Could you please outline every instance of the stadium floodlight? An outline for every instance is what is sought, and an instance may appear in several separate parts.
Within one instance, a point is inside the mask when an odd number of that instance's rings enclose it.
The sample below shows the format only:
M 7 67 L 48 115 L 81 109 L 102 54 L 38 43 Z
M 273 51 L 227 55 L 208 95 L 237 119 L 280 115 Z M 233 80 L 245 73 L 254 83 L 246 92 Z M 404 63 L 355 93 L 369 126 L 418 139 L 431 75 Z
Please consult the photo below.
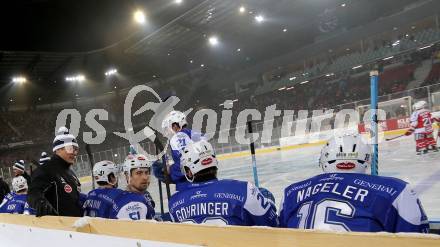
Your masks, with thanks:
M 421 50 L 429 48 L 434 45 L 432 44 L 422 47 L 420 47 L 419 50 Z
M 76 81 L 81 82 L 85 80 L 85 76 L 83 75 L 79 75 L 76 77 Z
M 352 67 L 353 70 L 364 67 L 361 65 L 356 66 Z
M 286 90 L 290 90 L 294 89 L 294 86 L 293 86 L 286 88 Z
M 259 15 L 255 16 L 255 18 L 256 22 L 260 23 L 264 21 L 264 16 L 260 15 Z
M 138 10 L 134 12 L 133 17 L 136 22 L 140 24 L 144 24 L 146 20 L 146 18 L 144 12 L 140 10 Z
M 22 84 L 28 81 L 27 80 L 25 77 L 21 76 L 16 76 L 18 77 L 13 77 L 12 80 L 13 84 L 14 83 Z
M 389 60 L 395 57 L 393 56 L 388 56 L 390 57 L 383 58 L 383 61 Z
M 240 6 L 239 11 L 240 13 L 244 13 L 246 10 L 246 8 L 244 6 Z
M 290 77 L 289 80 L 291 81 L 296 79 L 296 76 L 292 77 Z
M 219 42 L 217 37 L 215 36 L 210 36 L 208 40 L 210 45 L 213 46 L 219 45 L 218 44 Z
M 308 80 L 304 81 L 299 84 L 305 84 L 309 82 Z
M 278 91 L 281 91 L 287 88 L 285 86 L 280 88 L 279 87 Z
M 85 81 L 85 76 L 80 74 L 79 75 L 73 76 L 69 76 L 64 79 L 67 81 L 76 82 L 80 82 Z
M 110 76 L 117 73 L 117 69 L 109 69 L 106 73 L 105 71 L 105 76 Z

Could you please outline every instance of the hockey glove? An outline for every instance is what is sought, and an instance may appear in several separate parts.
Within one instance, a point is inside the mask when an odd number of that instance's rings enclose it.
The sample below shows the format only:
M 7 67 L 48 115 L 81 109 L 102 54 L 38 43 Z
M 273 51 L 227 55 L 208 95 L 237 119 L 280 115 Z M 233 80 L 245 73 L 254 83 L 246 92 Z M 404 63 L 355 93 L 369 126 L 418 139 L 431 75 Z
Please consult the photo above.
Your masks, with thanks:
M 163 182 L 165 182 L 165 177 L 164 170 L 166 169 L 165 165 L 162 161 L 158 160 L 152 164 L 153 171 L 153 175 L 159 180 Z
M 261 193 L 266 199 L 271 200 L 275 205 L 275 199 L 273 194 L 268 190 L 266 188 L 260 187 L 259 189 Z
M 405 134 L 407 136 L 411 135 L 414 131 L 414 129 L 410 128 L 412 129 L 408 129 Z

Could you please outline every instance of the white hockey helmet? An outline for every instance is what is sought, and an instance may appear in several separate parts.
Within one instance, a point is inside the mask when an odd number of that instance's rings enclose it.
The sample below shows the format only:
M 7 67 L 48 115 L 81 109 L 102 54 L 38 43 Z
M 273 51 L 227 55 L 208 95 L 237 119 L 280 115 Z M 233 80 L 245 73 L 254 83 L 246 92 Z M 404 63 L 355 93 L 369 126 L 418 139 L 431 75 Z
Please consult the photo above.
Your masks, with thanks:
M 360 135 L 355 134 L 336 136 L 330 139 L 322 149 L 319 161 L 319 165 L 325 173 L 360 173 L 367 174 L 367 169 L 370 163 L 371 151 L 371 146 L 364 143 Z
M 93 175 L 96 182 L 105 182 L 111 185 L 115 185 L 117 182 L 118 177 L 119 173 L 119 169 L 117 165 L 111 161 L 104 160 L 104 161 L 97 162 L 93 167 Z M 116 183 L 111 182 L 109 177 L 112 173 L 115 178 L 116 178 Z
M 183 149 L 182 154 L 182 165 L 181 163 L 182 172 L 185 176 L 188 181 L 193 182 L 194 178 L 193 176 L 191 179 L 186 176 L 185 168 L 188 168 L 191 172 L 194 175 L 203 170 L 212 167 L 217 167 L 218 163 L 214 150 L 211 144 L 205 140 L 201 140 L 199 141 L 190 143 Z
M 22 190 L 28 189 L 28 187 L 27 180 L 22 176 L 17 176 L 12 179 L 12 187 L 14 192 L 18 192 Z
M 415 110 L 419 110 L 427 107 L 427 102 L 422 100 L 423 101 L 419 101 L 413 104 L 413 109 Z
M 171 112 L 167 114 L 167 115 L 162 122 L 162 128 L 166 134 L 171 134 L 175 132 L 172 129 L 172 127 L 173 123 L 177 123 L 180 127 L 182 127 L 187 124 L 186 117 L 186 116 L 183 112 L 177 111 L 171 111 Z
M 124 163 L 124 168 L 123 170 L 129 174 L 132 169 L 147 168 L 151 168 L 152 162 L 149 161 L 145 155 L 141 154 L 135 154 L 131 155 L 128 155 L 125 160 Z

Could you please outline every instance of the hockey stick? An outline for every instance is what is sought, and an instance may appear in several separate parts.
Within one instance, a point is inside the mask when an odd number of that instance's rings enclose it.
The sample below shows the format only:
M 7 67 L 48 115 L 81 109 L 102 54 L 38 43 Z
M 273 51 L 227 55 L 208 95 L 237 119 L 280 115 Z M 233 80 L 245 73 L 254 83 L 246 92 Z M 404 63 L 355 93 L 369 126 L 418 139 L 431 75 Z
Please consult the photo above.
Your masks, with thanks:
M 92 181 L 92 188 L 95 189 L 95 179 L 93 175 L 93 170 L 94 160 L 93 156 L 91 152 L 91 149 L 89 144 L 86 144 L 86 152 L 88 156 L 89 161 L 92 174 L 91 173 Z
M 165 167 L 164 171 L 165 179 L 165 183 L 167 196 L 168 200 L 171 196 L 169 181 L 169 176 L 167 168 L 168 167 Z M 164 150 L 164 147 L 162 143 L 161 143 L 156 135 L 154 142 L 156 149 L 156 154 L 158 154 Z M 162 163 L 166 166 L 166 158 L 164 154 L 161 158 L 162 158 Z
M 163 191 L 162 187 L 162 183 L 160 179 L 158 179 L 159 196 L 160 201 L 161 214 L 163 218 L 165 214 L 164 209 Z M 156 155 L 158 155 L 160 151 L 158 145 L 156 143 L 157 135 L 155 140 L 154 140 Z
M 164 210 L 163 194 L 162 189 L 162 184 L 160 180 L 158 179 L 159 195 L 161 212 L 162 218 L 165 215 Z
M 401 134 L 403 135 L 399 135 L 391 138 L 387 138 L 384 140 L 388 141 L 400 138 L 400 137 L 407 136 L 405 134 Z
M 257 170 L 256 158 L 255 154 L 255 150 L 254 141 L 252 137 L 253 132 L 252 127 L 252 123 L 250 120 L 248 123 L 247 121 L 248 132 L 250 135 L 250 146 L 252 159 L 252 163 L 254 182 L 256 187 L 259 187 L 258 175 Z

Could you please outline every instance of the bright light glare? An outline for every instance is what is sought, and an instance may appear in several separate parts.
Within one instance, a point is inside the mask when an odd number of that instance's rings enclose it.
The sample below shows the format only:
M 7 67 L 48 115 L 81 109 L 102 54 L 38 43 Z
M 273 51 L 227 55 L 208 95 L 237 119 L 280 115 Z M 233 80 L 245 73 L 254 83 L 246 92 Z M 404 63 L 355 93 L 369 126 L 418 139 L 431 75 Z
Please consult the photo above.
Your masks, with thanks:
M 246 10 L 247 9 L 243 6 L 242 5 L 239 9 L 240 14 L 241 13 L 244 13 Z
M 85 80 L 85 76 L 83 75 L 75 75 L 77 76 L 72 76 L 64 78 L 67 80 L 65 81 L 80 82 L 81 82 Z
M 146 20 L 144 12 L 140 10 L 137 10 L 134 14 L 134 19 L 137 23 L 142 24 L 146 23 L 145 22 L 145 18 Z
M 210 45 L 214 46 L 218 45 L 218 38 L 215 36 L 211 36 L 209 39 L 209 41 Z
M 26 82 L 28 80 L 24 77 L 13 77 L 12 80 L 14 83 L 18 83 L 21 84 Z
M 174 3 L 179 4 L 180 4 L 184 1 L 182 0 L 175 0 Z
M 106 72 L 105 73 L 106 76 L 109 76 L 117 73 L 117 70 L 115 69 L 111 69 Z
M 259 23 L 263 22 L 264 21 L 264 17 L 261 15 L 257 15 L 256 17 L 255 15 L 255 20 Z

